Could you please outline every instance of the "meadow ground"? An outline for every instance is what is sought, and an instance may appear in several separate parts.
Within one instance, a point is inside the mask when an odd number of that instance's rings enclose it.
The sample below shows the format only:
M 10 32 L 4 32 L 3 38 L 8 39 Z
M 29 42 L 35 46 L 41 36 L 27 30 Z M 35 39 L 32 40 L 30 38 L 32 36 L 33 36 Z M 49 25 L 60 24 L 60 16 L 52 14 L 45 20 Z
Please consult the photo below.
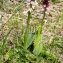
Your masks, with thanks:
M 26 57 L 25 59 L 24 52 L 26 51 L 26 53 L 28 52 L 28 54 L 32 54 L 27 50 L 27 51 L 21 50 L 24 49 L 20 46 L 22 46 L 22 43 L 24 39 L 23 37 L 25 32 L 25 29 L 27 25 L 27 16 L 23 14 L 23 11 L 27 9 L 26 8 L 25 3 L 22 2 L 17 0 L 18 1 L 12 1 L 12 2 L 10 1 L 6 2 L 4 1 L 2 5 L 0 2 L 0 63 L 29 63 L 29 61 L 31 61 L 30 63 L 38 63 L 34 60 L 33 60 L 26 56 Z M 50 9 L 48 13 L 46 13 L 46 14 L 43 27 L 42 32 L 43 33 L 42 36 L 42 41 L 44 50 L 48 51 L 55 55 L 57 58 L 57 62 L 55 62 L 52 60 L 50 59 L 52 58 L 42 58 L 42 59 L 41 63 L 63 63 L 63 1 L 61 0 L 56 2 L 51 2 L 50 0 Z M 29 26 L 30 24 L 30 32 L 28 33 L 32 33 L 36 31 L 41 22 L 43 14 L 40 12 L 39 11 L 39 6 L 37 6 L 33 12 L 30 14 L 32 15 L 31 18 Z

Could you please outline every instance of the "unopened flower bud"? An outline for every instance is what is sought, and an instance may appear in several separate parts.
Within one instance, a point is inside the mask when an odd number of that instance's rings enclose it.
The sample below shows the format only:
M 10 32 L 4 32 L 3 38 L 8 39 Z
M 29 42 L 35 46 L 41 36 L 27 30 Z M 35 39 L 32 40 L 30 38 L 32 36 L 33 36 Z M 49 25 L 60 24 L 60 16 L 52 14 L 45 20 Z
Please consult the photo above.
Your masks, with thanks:
M 30 1 L 34 1 L 36 0 L 32 0 Z
M 42 0 L 43 4 L 44 7 L 48 7 L 49 5 L 49 1 L 47 0 Z

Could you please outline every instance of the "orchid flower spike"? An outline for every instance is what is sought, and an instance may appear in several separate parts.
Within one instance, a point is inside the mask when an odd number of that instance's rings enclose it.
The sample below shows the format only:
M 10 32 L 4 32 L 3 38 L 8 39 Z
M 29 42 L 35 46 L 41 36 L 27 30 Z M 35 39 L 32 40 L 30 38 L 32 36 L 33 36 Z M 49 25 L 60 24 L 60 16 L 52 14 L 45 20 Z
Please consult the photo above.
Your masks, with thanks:
M 49 1 L 47 0 L 42 0 L 43 3 L 41 4 L 45 7 L 49 7 Z

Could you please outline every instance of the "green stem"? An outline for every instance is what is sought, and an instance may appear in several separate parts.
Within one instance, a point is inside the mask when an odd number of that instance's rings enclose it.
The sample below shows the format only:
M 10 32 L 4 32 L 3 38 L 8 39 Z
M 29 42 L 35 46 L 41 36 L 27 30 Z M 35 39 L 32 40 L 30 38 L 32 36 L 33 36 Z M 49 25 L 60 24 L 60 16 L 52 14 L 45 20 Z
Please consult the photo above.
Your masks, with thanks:
M 43 16 L 41 23 L 41 30 L 42 32 L 42 28 L 44 24 L 44 21 L 46 13 L 45 14 L 46 10 L 46 6 L 44 9 Z
M 28 28 L 29 26 L 31 15 L 30 11 L 28 11 L 28 15 L 27 24 Z
M 24 39 L 24 46 L 26 50 L 28 46 L 28 42 L 29 30 L 29 26 L 30 20 L 31 16 L 30 18 L 31 14 L 29 10 L 28 13 L 27 25 L 25 32 Z

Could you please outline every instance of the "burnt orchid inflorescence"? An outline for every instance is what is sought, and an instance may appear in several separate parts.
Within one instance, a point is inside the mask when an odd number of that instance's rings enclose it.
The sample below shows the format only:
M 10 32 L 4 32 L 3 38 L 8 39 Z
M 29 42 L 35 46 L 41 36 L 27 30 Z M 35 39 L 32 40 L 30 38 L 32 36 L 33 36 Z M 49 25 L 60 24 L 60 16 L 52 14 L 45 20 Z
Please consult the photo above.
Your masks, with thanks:
M 46 8 L 46 12 L 48 13 L 50 9 L 49 4 L 49 0 L 41 0 L 41 4 L 39 6 L 37 0 L 26 0 L 26 10 L 23 12 L 26 16 L 28 11 L 32 12 L 36 7 L 39 7 L 40 8 L 39 11 L 44 11 L 44 8 Z
M 23 13 L 25 14 L 23 15 L 27 15 L 28 11 L 32 12 L 34 10 L 32 9 L 36 9 L 35 8 L 38 4 L 36 0 L 26 0 L 26 9 Z
M 27 7 L 30 6 L 31 3 L 33 10 L 34 8 L 34 7 L 38 4 L 36 0 L 26 0 L 26 5 Z
M 36 0 L 32 0 L 30 1 L 34 1 Z
M 44 6 L 47 7 L 49 6 L 49 1 L 47 0 L 42 0 Z

